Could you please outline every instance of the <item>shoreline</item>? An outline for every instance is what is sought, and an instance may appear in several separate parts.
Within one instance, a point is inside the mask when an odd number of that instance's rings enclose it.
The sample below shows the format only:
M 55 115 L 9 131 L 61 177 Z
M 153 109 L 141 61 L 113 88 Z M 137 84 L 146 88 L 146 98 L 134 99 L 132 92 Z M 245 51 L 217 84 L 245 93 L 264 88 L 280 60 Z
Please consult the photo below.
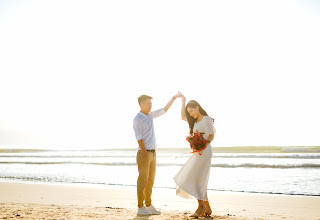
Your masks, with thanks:
M 32 181 L 18 180 L 9 179 L 11 180 L 5 179 L 1 179 L 0 177 L 0 184 L 3 183 L 7 183 L 28 184 L 36 184 L 51 185 L 55 185 L 76 186 L 91 187 L 112 188 L 121 188 L 125 189 L 128 188 L 128 189 L 132 188 L 136 189 L 136 186 L 134 185 L 111 184 L 110 185 L 106 184 L 92 183 L 82 183 L 62 182 L 50 182 Z M 208 189 L 208 193 L 238 193 L 249 194 L 264 195 L 285 196 L 294 196 L 315 197 L 320 197 L 320 195 L 296 194 L 274 193 L 270 192 L 269 193 L 263 192 L 258 192 L 250 191 L 252 192 L 240 191 L 236 191 L 218 190 Z M 152 190 L 176 190 L 174 189 L 175 188 L 154 186 Z
M 100 215 L 112 218 L 117 219 L 115 215 L 119 208 L 129 216 L 121 219 L 133 219 L 136 215 L 137 206 L 136 195 L 136 188 L 127 186 L 115 186 L 80 184 L 71 184 L 59 183 L 55 184 L 47 183 L 36 183 L 32 182 L 24 183 L 0 182 L 0 198 L 1 208 L 5 207 L 7 211 L 1 210 L 0 218 L 11 217 L 6 215 L 22 205 L 30 207 L 48 209 L 48 206 L 52 205 L 61 209 L 69 210 L 70 206 L 74 206 L 71 210 L 81 207 L 90 212 L 99 210 Z M 211 204 L 215 218 L 230 219 L 311 219 L 320 220 L 320 197 L 316 196 L 287 195 L 232 192 L 208 191 L 209 200 Z M 198 202 L 194 199 L 185 199 L 175 195 L 175 190 L 169 189 L 154 188 L 152 197 L 154 205 L 161 209 L 164 214 L 159 216 L 151 216 L 152 219 L 172 218 L 178 215 L 180 219 L 184 219 L 196 209 Z M 30 217 L 32 220 L 32 213 Z

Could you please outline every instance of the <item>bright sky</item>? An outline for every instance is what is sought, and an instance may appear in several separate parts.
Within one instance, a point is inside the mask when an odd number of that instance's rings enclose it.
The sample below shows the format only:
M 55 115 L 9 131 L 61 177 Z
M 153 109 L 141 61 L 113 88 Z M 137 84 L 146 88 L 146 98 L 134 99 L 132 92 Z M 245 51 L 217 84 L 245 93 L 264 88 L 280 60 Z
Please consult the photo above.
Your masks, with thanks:
M 144 93 L 153 97 L 153 109 L 162 108 L 177 91 L 183 92 L 188 100 L 196 99 L 215 121 L 217 131 L 213 146 L 274 145 L 320 145 L 319 125 L 320 121 L 319 87 L 320 59 L 320 2 L 313 0 L 287 1 L 283 0 L 267 1 L 124 1 L 23 1 L 1 0 L 0 8 L 0 144 L 14 143 L 40 143 L 69 146 L 137 147 L 132 127 L 133 118 L 139 111 L 137 97 Z M 180 120 L 181 101 L 177 100 L 167 114 L 155 120 L 158 147 L 186 147 L 187 123 Z

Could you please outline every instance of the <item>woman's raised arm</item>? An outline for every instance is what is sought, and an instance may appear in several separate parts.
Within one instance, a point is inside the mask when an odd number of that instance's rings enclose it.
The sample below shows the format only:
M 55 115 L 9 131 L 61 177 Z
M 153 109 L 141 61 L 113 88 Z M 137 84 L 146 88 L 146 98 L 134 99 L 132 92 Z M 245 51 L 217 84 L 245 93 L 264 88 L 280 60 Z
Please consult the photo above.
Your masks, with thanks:
M 184 95 L 182 95 L 182 103 L 181 114 L 181 118 L 182 120 L 187 121 L 187 119 L 185 111 L 185 105 L 186 99 Z

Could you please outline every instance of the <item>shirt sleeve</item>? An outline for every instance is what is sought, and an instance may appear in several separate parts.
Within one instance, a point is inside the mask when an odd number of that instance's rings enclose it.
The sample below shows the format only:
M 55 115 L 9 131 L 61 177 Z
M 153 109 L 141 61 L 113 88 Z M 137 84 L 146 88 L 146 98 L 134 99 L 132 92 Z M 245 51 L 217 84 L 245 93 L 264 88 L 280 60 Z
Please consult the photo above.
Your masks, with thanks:
M 142 139 L 142 132 L 141 119 L 137 117 L 136 117 L 133 122 L 133 128 L 135 133 L 136 139 L 137 141 Z
M 152 118 L 156 118 L 166 113 L 166 110 L 165 112 L 164 108 L 157 110 L 149 113 L 149 114 Z
M 205 119 L 205 132 L 208 137 L 210 134 L 214 134 L 216 133 L 216 129 L 214 128 L 212 118 L 208 116 L 206 116 Z

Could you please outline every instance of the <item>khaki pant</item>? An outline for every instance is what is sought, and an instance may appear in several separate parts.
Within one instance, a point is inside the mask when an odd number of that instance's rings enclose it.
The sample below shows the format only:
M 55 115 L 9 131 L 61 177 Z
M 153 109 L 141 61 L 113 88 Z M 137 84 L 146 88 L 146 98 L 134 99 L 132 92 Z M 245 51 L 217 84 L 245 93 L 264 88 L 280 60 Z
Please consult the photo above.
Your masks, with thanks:
M 143 153 L 140 149 L 137 153 L 136 162 L 137 162 L 139 175 L 137 182 L 137 192 L 138 206 L 139 208 L 143 207 L 144 203 L 144 200 L 146 205 L 151 205 L 151 201 L 152 189 L 154 181 L 156 169 L 156 152 L 151 152 L 147 151 L 147 155 L 144 159 L 143 157 Z

